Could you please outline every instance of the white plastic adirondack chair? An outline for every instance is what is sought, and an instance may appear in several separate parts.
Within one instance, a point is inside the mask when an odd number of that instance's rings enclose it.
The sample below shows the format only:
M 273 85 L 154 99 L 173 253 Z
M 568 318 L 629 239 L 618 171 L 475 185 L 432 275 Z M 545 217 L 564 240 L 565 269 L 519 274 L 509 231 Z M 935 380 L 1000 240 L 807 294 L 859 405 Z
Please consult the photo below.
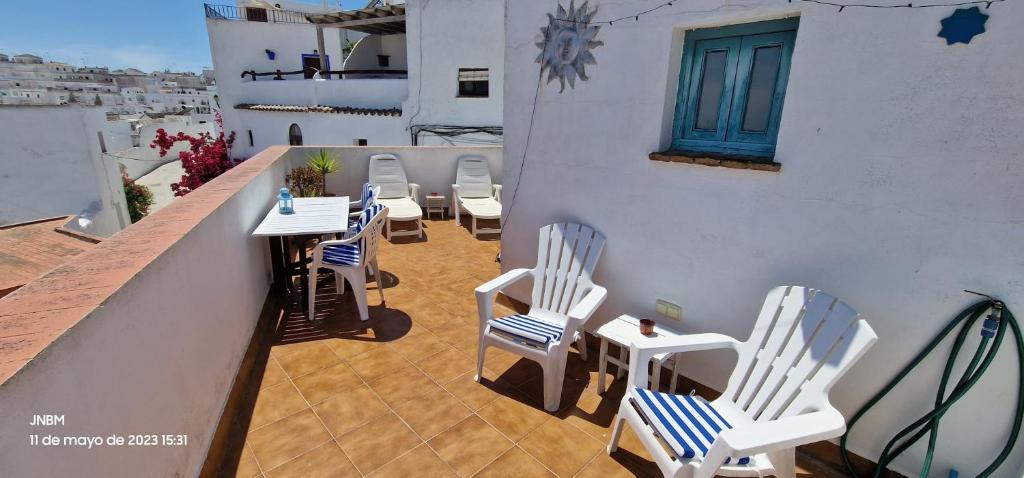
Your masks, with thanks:
M 586 358 L 586 342 L 581 328 L 607 296 L 606 288 L 593 284 L 591 277 L 605 243 L 605 237 L 588 226 L 571 223 L 558 223 L 540 228 L 537 266 L 532 269 L 514 269 L 476 288 L 480 325 L 480 342 L 475 380 L 480 381 L 487 347 L 495 346 L 537 362 L 542 366 L 544 373 L 544 408 L 549 411 L 558 411 L 569 344 L 577 341 L 581 357 Z M 533 277 L 532 303 L 529 313 L 497 318 L 493 316 L 493 300 L 498 291 L 525 277 Z
M 409 182 L 401 162 L 394 154 L 379 154 L 371 156 L 369 166 L 369 182 L 380 189 L 376 201 L 390 209 L 385 228 L 388 239 L 397 235 L 416 235 L 422 238 L 422 226 L 421 221 L 422 211 L 418 203 L 418 193 L 420 185 Z M 392 221 L 417 221 L 415 230 L 392 232 Z
M 743 343 L 725 335 L 709 333 L 675 337 L 644 338 L 632 344 L 627 393 L 622 400 L 608 449 L 609 453 L 616 451 L 624 420 L 628 422 L 667 477 L 760 476 L 795 477 L 795 446 L 840 436 L 845 430 L 845 418 L 829 403 L 828 394 L 831 388 L 854 363 L 858 361 L 877 339 L 873 330 L 854 310 L 834 297 L 818 290 L 790 286 L 774 288 L 768 295 L 749 339 Z M 709 403 L 700 398 L 647 391 L 647 363 L 657 353 L 707 350 L 732 347 L 738 354 L 738 362 L 721 397 Z
M 382 302 L 385 301 L 381 276 L 376 257 L 383 226 L 388 214 L 388 209 L 381 204 L 373 204 L 362 212 L 358 222 L 356 234 L 345 239 L 322 241 L 314 248 L 309 277 L 309 320 L 314 320 L 318 268 L 331 269 L 335 274 L 337 295 L 345 292 L 344 279 L 352 286 L 361 320 L 369 320 L 366 292 L 366 275 L 367 269 L 375 277 Z
M 460 224 L 461 210 L 465 210 L 471 217 L 471 232 L 474 237 L 479 233 L 500 233 L 502 227 L 482 229 L 477 228 L 478 219 L 501 219 L 501 206 L 500 199 L 501 185 L 492 184 L 489 165 L 486 159 L 481 156 L 465 156 L 458 159 L 456 183 L 452 185 L 453 209 L 456 220 L 456 224 Z

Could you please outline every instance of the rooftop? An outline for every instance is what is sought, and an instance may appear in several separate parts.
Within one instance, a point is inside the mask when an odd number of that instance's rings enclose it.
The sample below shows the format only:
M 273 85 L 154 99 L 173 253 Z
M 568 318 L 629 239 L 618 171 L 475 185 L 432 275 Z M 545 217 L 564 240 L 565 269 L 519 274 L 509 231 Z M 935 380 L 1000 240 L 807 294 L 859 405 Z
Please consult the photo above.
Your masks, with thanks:
M 73 217 L 69 216 L 62 216 L 34 221 L 0 226 L 0 298 L 66 262 L 69 259 L 90 248 L 102 239 L 67 229 L 63 226 Z
M 166 469 L 203 476 L 540 476 L 657 476 L 657 468 L 634 434 L 626 432 L 620 450 L 610 456 L 603 451 L 625 386 L 609 374 L 610 392 L 595 394 L 597 371 L 595 341 L 588 361 L 571 351 L 560 410 L 552 414 L 543 410 L 541 368 L 535 363 L 492 347 L 488 352 L 482 383 L 473 381 L 479 328 L 474 288 L 501 273 L 496 258 L 501 243 L 493 237 L 474 238 L 466 227 L 448 218 L 424 221 L 424 239 L 408 236 L 383 243 L 378 258 L 386 302 L 369 285 L 370 320 L 358 321 L 352 290 L 337 296 L 332 275 L 320 274 L 315 321 L 307 321 L 295 295 L 283 295 L 270 287 L 267 241 L 252 237 L 252 232 L 273 204 L 273 193 L 291 167 L 305 163 L 312 151 L 327 147 L 344 158 L 344 167 L 327 180 L 328 190 L 340 195 L 359 190 L 371 154 L 395 152 L 425 191 L 445 191 L 460 156 L 471 154 L 500 162 L 500 147 L 410 147 L 274 146 L 0 300 L 0 400 L 9 416 L 29 416 L 42 410 L 57 410 L 68 418 L 61 434 L 112 433 L 172 433 L 188 436 L 187 445 L 131 454 L 115 447 L 96 448 L 80 459 L 46 460 L 47 449 L 25 445 L 29 420 L 0 423 L 0 455 L 10 476 L 34 475 L 44 461 L 52 475 L 65 475 L 88 466 L 91 475 L 106 476 L 129 470 Z M 830 476 L 814 459 L 800 457 L 805 476 Z M 502 297 L 496 309 L 509 314 L 522 306 Z M 697 388 L 710 398 L 715 392 L 687 381 L 681 389 Z
M 608 373 L 611 390 L 600 397 L 594 390 L 597 376 L 596 349 L 587 362 L 571 351 L 561 410 L 553 415 L 543 410 L 541 366 L 496 348 L 488 349 L 483 384 L 473 381 L 478 335 L 477 307 L 472 289 L 501 273 L 496 258 L 500 241 L 473 239 L 467 228 L 448 219 L 424 221 L 428 240 L 418 242 L 398 239 L 382 245 L 379 261 L 385 281 L 385 303 L 381 303 L 374 285 L 369 287 L 370 321 L 360 322 L 351 291 L 336 296 L 333 278 L 321 273 L 316 322 L 309 323 L 296 301 L 269 314 L 278 321 L 254 366 L 252 394 L 232 419 L 233 436 L 224 451 L 222 474 L 250 478 L 260 476 L 659 476 L 658 470 L 634 434 L 624 433 L 624 445 L 610 457 L 604 451 L 624 387 Z M 804 459 L 804 476 L 828 476 L 827 471 Z M 515 303 L 497 304 L 497 314 L 513 314 Z

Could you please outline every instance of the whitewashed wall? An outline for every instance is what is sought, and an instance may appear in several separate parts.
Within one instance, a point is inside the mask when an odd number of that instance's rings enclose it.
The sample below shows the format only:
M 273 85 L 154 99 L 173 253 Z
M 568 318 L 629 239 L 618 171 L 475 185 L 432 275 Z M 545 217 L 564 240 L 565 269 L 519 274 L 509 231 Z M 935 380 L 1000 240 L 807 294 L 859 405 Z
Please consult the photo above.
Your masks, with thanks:
M 238 130 L 236 140 L 232 152 L 232 157 L 239 158 L 248 157 L 272 145 L 287 145 L 289 141 L 288 135 L 289 127 L 292 123 L 299 125 L 303 135 L 303 144 L 352 145 L 357 138 L 367 139 L 369 145 L 392 145 L 409 144 L 409 134 L 405 129 L 400 117 L 317 113 L 298 113 L 236 110 L 237 115 L 244 129 Z M 253 147 L 249 143 L 248 134 L 251 129 L 253 137 Z
M 625 312 L 653 316 L 657 297 L 681 304 L 685 329 L 747 336 L 765 292 L 779 284 L 818 286 L 844 299 L 866 317 L 881 337 L 874 349 L 833 391 L 832 401 L 849 417 L 957 313 L 976 298 L 963 294 L 965 288 L 990 292 L 1024 311 L 1024 188 L 1024 135 L 1024 94 L 1021 89 L 1024 5 L 1011 2 L 992 5 L 986 31 L 969 45 L 948 46 L 936 34 L 952 8 L 905 10 L 846 9 L 773 1 L 726 4 L 718 0 L 693 0 L 600 30 L 596 65 L 587 69 L 592 78 L 559 95 L 557 83 L 541 88 L 522 182 L 503 236 L 504 269 L 534 264 L 537 227 L 556 221 L 573 220 L 591 224 L 609 237 L 596 280 L 611 290 L 598 322 Z M 778 18 L 801 15 L 775 159 L 784 165 L 780 174 L 649 161 L 647 154 L 667 148 L 684 29 Z M 953 466 L 964 476 L 975 476 L 1000 451 L 1008 434 L 1018 372 L 1009 346 L 975 390 L 945 418 L 933 473 L 941 477 Z M 509 2 L 506 24 L 505 77 L 505 212 L 521 167 L 537 81 L 536 40 L 556 2 Z M 942 349 L 854 431 L 852 449 L 873 458 L 892 434 L 931 406 L 947 348 Z M 721 390 L 734 359 L 706 353 L 686 356 L 686 374 Z M 598 19 L 619 17 L 662 2 L 646 0 L 634 2 L 599 1 Z M 897 471 L 916 476 L 923 450 L 921 445 L 896 463 Z M 1019 445 L 997 476 L 1021 476 L 1024 451 Z
M 110 236 L 130 223 L 124 197 L 123 187 L 116 162 L 101 157 L 98 133 L 105 127 L 105 116 L 102 108 L 72 105 L 60 106 L 3 106 L 0 110 L 0 173 L 0 225 L 63 215 L 77 215 L 82 219 L 71 224 L 91 234 Z
M 281 158 L 236 191 L 206 217 L 197 219 L 193 211 L 210 205 L 197 205 L 189 195 L 98 247 L 136 250 L 130 245 L 140 240 L 163 245 L 168 237 L 153 238 L 153 231 L 166 232 L 168 222 L 196 224 L 103 302 L 0 387 L 0 458 L 4 476 L 93 476 L 116 477 L 159 476 L 198 476 L 241 362 L 250 341 L 269 288 L 270 274 L 266 240 L 249 236 L 274 202 L 272 190 L 283 181 L 288 159 Z M 102 446 L 97 448 L 28 446 L 28 435 L 95 436 L 166 433 L 188 435 L 188 446 Z M 64 414 L 65 426 L 54 428 L 28 426 L 32 414 Z
M 403 110 L 410 125 L 437 124 L 468 126 L 500 126 L 502 118 L 502 102 L 503 66 L 502 55 L 504 32 L 504 3 L 500 0 L 414 0 L 406 4 L 410 96 Z M 458 98 L 458 68 L 486 68 L 490 70 L 490 98 Z
M 405 34 L 394 34 L 392 35 L 369 35 L 359 40 L 351 52 L 345 63 L 345 70 L 356 69 L 377 69 L 406 70 L 408 66 L 407 61 L 407 39 Z M 389 64 L 386 68 L 380 66 L 377 55 L 389 55 Z

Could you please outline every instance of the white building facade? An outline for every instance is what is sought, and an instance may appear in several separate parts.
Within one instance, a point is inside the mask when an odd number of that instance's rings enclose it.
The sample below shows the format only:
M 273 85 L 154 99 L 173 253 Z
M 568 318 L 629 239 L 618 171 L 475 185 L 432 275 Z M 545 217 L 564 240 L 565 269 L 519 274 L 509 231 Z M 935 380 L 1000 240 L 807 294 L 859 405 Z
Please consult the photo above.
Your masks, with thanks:
M 935 35 L 957 7 L 909 9 L 838 8 L 801 2 L 760 1 L 736 4 L 715 0 L 680 1 L 634 20 L 633 15 L 663 1 L 620 2 L 598 0 L 595 21 L 630 18 L 603 25 L 593 40 L 604 42 L 590 51 L 597 63 L 585 65 L 588 82 L 578 78 L 561 93 L 559 80 L 539 83 L 538 45 L 556 2 L 509 2 L 506 22 L 503 270 L 534 265 L 537 228 L 563 220 L 588 223 L 609 239 L 595 280 L 611 294 L 590 328 L 625 312 L 655 317 L 655 300 L 662 299 L 681 305 L 684 330 L 747 337 L 767 290 L 782 284 L 817 287 L 839 297 L 861 312 L 881 338 L 872 350 L 833 390 L 832 401 L 849 418 L 961 310 L 978 299 L 962 289 L 979 290 L 998 296 L 1017 309 L 1024 307 L 1024 217 L 1023 98 L 1018 79 L 1024 77 L 1018 47 L 1024 40 L 1024 5 L 1011 2 L 982 6 L 986 31 L 965 44 L 950 44 Z M 731 52 L 731 45 L 744 46 L 743 31 L 770 20 L 784 26 L 760 34 L 776 35 L 788 62 L 788 81 L 778 82 L 785 96 L 765 115 L 777 129 L 777 137 L 748 154 L 723 154 L 729 144 L 713 136 L 730 110 L 705 110 L 720 117 L 694 130 L 719 149 L 656 154 L 702 141 L 681 131 L 695 115 L 685 108 L 697 103 L 685 59 L 697 50 Z M 1017 392 L 1017 367 L 1009 339 L 984 380 L 943 419 L 933 474 L 943 476 L 954 467 L 964 476 L 976 476 L 1005 445 Z M 852 451 L 874 459 L 895 432 L 931 408 L 947 348 L 941 349 L 858 425 L 851 437 Z M 729 354 L 689 353 L 684 360 L 685 374 L 721 391 L 736 359 Z M 897 471 L 916 477 L 925 447 L 923 441 L 892 465 Z M 1021 476 L 1024 454 L 1019 446 L 995 476 Z M 704 58 L 727 73 L 732 53 Z M 717 101 L 730 84 L 703 82 Z M 978 338 L 974 332 L 964 350 L 973 350 Z
M 306 8 L 301 12 L 287 11 L 298 6 L 283 5 L 280 11 L 242 6 L 208 6 L 206 14 L 219 97 L 226 129 L 239 135 L 234 150 L 236 156 L 247 157 L 269 146 L 300 140 L 304 144 L 501 144 L 502 64 L 504 2 L 496 0 L 419 0 L 362 10 L 374 18 L 371 23 L 352 21 L 351 13 Z M 327 68 L 321 68 L 317 27 L 306 20 L 306 15 L 318 15 L 320 21 L 337 20 L 323 25 L 323 48 Z M 318 79 L 311 77 L 323 69 Z

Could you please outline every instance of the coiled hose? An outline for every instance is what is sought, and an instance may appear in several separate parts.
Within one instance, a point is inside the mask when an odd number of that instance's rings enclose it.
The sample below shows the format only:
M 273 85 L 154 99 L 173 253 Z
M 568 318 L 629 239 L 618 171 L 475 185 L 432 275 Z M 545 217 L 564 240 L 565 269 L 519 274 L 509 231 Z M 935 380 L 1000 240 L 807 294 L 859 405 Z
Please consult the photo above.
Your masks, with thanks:
M 979 474 L 979 478 L 988 477 L 1003 463 L 1012 450 L 1019 434 L 1024 416 L 1024 340 L 1021 330 L 1012 313 L 1002 302 L 986 295 L 986 300 L 979 301 L 961 312 L 905 367 L 849 420 L 847 431 L 840 439 L 841 454 L 848 473 L 853 477 L 858 476 L 848 456 L 847 443 L 850 434 L 856 423 L 934 350 L 956 327 L 963 323 L 946 364 L 932 410 L 898 432 L 886 445 L 877 461 L 877 465 L 871 477 L 877 478 L 896 457 L 903 453 L 927 434 L 928 445 L 920 477 L 926 478 L 929 474 L 938 437 L 940 422 L 944 414 L 980 380 L 994 359 L 1008 328 L 1012 331 L 1016 344 L 1019 377 L 1017 402 L 1012 429 L 1005 446 L 993 462 Z M 974 324 L 988 312 L 981 331 L 982 338 L 968 366 L 947 396 L 947 389 L 956 360 Z

